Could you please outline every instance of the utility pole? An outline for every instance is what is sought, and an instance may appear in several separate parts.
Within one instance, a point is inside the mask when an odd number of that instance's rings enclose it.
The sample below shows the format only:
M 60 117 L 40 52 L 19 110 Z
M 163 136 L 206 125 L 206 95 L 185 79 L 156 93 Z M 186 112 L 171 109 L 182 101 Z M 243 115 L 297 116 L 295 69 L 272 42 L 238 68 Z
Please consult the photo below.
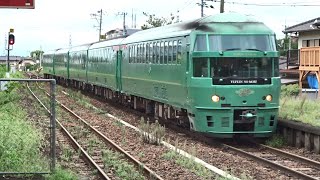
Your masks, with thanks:
M 224 13 L 224 0 L 221 0 L 220 3 L 220 13 Z
M 201 6 L 200 4 L 201 8 L 201 17 L 205 16 L 204 15 L 203 10 L 204 4 L 204 0 L 201 0 Z
M 101 34 L 102 20 L 102 13 L 103 13 L 102 9 L 96 12 L 99 14 L 93 13 L 94 14 L 90 14 L 90 15 L 97 20 L 97 21 L 99 25 L 99 41 L 101 41 Z M 96 27 L 95 25 L 94 27 Z
M 134 28 L 134 17 L 133 8 L 132 10 L 132 23 L 131 27 Z
M 118 15 L 123 15 L 123 35 L 126 35 L 127 33 L 126 27 L 125 24 L 125 18 L 127 14 L 126 12 L 121 12 L 123 13 L 118 13 Z
M 200 6 L 201 6 L 201 17 L 205 16 L 204 15 L 204 7 L 209 8 L 214 8 L 213 5 L 209 5 L 208 6 L 207 1 L 214 1 L 212 0 L 201 0 L 201 3 L 195 3 Z

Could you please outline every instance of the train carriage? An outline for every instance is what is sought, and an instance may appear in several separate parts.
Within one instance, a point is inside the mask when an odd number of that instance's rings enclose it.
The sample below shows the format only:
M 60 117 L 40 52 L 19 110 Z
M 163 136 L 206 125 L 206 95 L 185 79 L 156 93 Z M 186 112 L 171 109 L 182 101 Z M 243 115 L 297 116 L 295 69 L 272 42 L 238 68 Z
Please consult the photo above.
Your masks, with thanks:
M 69 70 L 68 65 L 69 59 L 69 48 L 65 48 L 61 49 L 58 49 L 54 54 L 54 62 L 53 60 L 54 66 L 54 74 L 56 77 L 57 81 L 64 81 L 64 80 L 69 78 Z
M 87 73 L 88 83 L 109 88 L 110 89 L 116 91 L 121 91 L 121 89 L 118 82 L 120 78 L 120 74 L 117 74 L 117 69 L 119 69 L 121 58 L 117 58 L 121 56 L 120 46 L 120 42 L 124 39 L 120 38 L 121 39 L 116 39 L 107 41 L 103 41 L 98 43 L 93 44 L 88 50 L 88 56 Z M 118 73 L 121 71 L 119 70 Z
M 262 23 L 250 18 L 234 13 L 210 16 L 194 21 L 176 24 L 143 31 L 134 34 L 125 39 L 123 43 L 127 48 L 123 63 L 122 84 L 124 92 L 148 99 L 142 104 L 147 104 L 158 117 L 170 118 L 171 112 L 175 111 L 174 116 L 185 116 L 192 130 L 213 134 L 218 137 L 231 137 L 235 134 L 251 134 L 256 137 L 270 136 L 276 127 L 278 114 L 279 102 L 280 82 L 278 64 L 278 53 L 276 49 L 274 32 Z M 181 54 L 176 50 L 182 48 Z
M 165 104 L 169 104 L 173 107 L 182 108 L 186 103 L 187 90 L 184 73 L 185 75 L 187 64 L 187 53 L 185 49 L 188 40 L 187 36 L 191 31 L 181 31 L 180 26 L 173 25 L 173 27 L 167 26 L 138 32 L 126 38 L 122 43 L 124 48 L 123 49 L 122 74 L 122 88 L 123 92 L 134 95 L 137 97 L 143 97 L 152 101 L 147 103 L 154 107 L 154 101 Z
M 71 81 L 70 83 L 76 86 L 78 86 L 77 82 L 81 82 L 83 83 L 87 82 L 87 70 L 86 65 L 87 67 L 88 52 L 88 48 L 94 43 L 90 43 L 88 44 L 77 46 L 70 48 L 69 53 L 69 78 Z
M 188 81 L 191 99 L 193 98 L 192 113 L 189 117 L 190 122 L 194 129 L 223 137 L 229 137 L 235 134 L 251 134 L 256 137 L 263 137 L 270 136 L 275 130 L 278 116 L 280 85 L 278 53 L 275 44 L 275 36 L 274 32 L 262 23 L 250 18 L 236 14 L 222 14 L 209 18 L 205 18 L 199 22 L 205 30 L 196 30 L 191 35 L 190 57 L 191 63 L 191 72 Z
M 272 135 L 276 128 L 278 116 L 280 88 L 279 66 L 278 53 L 276 49 L 274 32 L 264 24 L 249 17 L 236 13 L 224 13 L 216 15 L 209 16 L 195 20 L 141 31 L 124 38 L 104 41 L 71 48 L 69 52 L 69 77 L 72 83 L 89 84 L 90 89 L 97 94 L 111 98 L 118 98 L 120 102 L 128 104 L 134 108 L 142 110 L 151 115 L 164 119 L 175 120 L 179 123 L 187 124 L 191 130 L 202 132 L 218 137 L 232 137 L 238 134 L 250 134 L 255 137 L 267 137 Z M 81 85 L 77 87 L 85 87 Z
M 54 75 L 54 65 L 53 63 L 54 55 L 57 50 L 53 50 L 49 51 L 43 54 L 42 64 L 43 72 L 44 76 L 45 74 L 45 78 L 49 78 L 46 76 L 53 75 Z

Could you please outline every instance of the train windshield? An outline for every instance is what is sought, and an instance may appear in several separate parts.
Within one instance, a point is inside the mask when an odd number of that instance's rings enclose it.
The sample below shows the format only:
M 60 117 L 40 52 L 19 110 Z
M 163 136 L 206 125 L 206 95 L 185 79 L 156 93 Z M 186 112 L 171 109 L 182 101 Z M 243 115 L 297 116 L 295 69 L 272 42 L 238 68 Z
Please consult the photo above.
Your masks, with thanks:
M 267 51 L 276 51 L 275 40 L 275 36 L 271 35 L 209 35 L 208 38 L 208 46 L 210 47 L 207 47 L 206 39 L 206 35 L 198 35 L 196 39 L 195 47 L 194 51 L 218 51 L 239 50 L 246 50 Z
M 194 65 L 193 63 L 194 71 L 194 77 L 203 77 L 226 78 L 262 78 L 279 77 L 279 67 L 277 58 L 250 58 L 224 57 L 222 58 L 209 58 L 209 62 L 207 58 L 194 58 Z

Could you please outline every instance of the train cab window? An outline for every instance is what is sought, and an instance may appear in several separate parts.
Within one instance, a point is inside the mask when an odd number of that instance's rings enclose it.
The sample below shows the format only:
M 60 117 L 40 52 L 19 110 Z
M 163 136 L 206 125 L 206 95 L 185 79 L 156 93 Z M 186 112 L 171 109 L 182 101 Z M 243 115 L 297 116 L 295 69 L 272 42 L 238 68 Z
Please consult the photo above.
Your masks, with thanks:
M 208 77 L 208 62 L 207 58 L 194 58 L 193 61 L 193 76 L 196 77 Z
M 205 35 L 198 35 L 196 38 L 194 49 L 194 51 L 207 51 L 207 36 Z
M 223 58 L 211 58 L 210 61 L 210 75 L 211 77 L 220 78 L 227 78 L 231 77 L 244 78 L 262 78 L 260 77 L 268 78 L 272 77 L 273 66 L 274 62 L 273 58 L 237 58 L 225 57 Z
M 210 51 L 223 51 L 240 50 L 261 51 L 276 51 L 274 35 L 209 35 L 208 42 L 209 40 L 209 47 Z
M 279 77 L 280 76 L 279 67 L 279 58 L 274 58 L 274 62 L 273 60 L 274 64 L 273 65 L 274 67 L 274 77 Z

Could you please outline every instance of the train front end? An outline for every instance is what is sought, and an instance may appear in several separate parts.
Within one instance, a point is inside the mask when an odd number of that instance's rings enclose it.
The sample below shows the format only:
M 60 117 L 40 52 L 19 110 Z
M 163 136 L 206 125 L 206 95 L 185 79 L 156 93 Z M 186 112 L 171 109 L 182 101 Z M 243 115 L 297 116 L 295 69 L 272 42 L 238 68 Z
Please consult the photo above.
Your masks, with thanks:
M 214 22 L 219 20 L 211 20 L 206 25 L 206 30 L 197 31 L 190 37 L 190 63 L 188 83 L 190 110 L 188 115 L 191 128 L 197 131 L 208 133 L 216 137 L 230 138 L 236 135 L 246 134 L 255 137 L 270 137 L 276 129 L 278 116 L 279 105 L 280 87 L 281 83 L 279 75 L 279 61 L 275 43 L 276 41 L 274 33 L 262 23 L 256 22 L 251 22 L 244 18 L 238 17 L 238 21 L 232 22 Z

